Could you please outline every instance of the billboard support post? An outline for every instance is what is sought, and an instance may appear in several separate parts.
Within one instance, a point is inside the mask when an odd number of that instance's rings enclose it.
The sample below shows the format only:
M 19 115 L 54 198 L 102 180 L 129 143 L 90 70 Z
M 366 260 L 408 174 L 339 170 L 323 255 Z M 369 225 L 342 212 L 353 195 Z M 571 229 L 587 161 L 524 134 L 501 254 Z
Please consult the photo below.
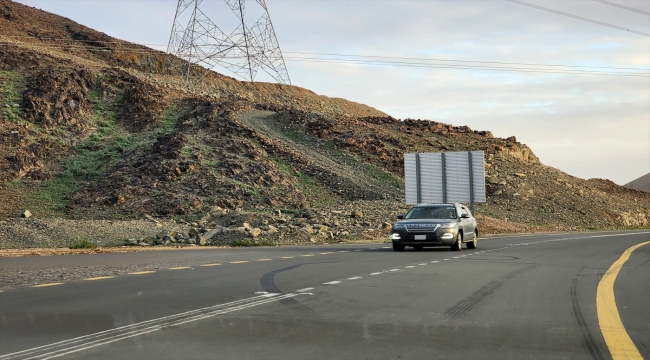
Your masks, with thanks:
M 469 170 L 470 198 L 470 211 L 474 216 L 474 185 L 473 180 L 474 176 L 473 171 L 473 157 L 472 152 L 468 152 L 468 159 L 469 167 L 468 165 Z
M 416 184 L 417 200 L 417 204 L 422 203 L 422 199 L 421 178 L 421 171 L 420 158 L 420 154 L 416 152 L 415 157 L 415 162 L 416 168 L 415 166 L 416 174 Z
M 445 152 L 441 153 L 441 161 L 442 167 L 441 165 L 442 171 L 442 189 L 443 203 L 447 203 L 447 198 L 448 198 L 447 194 L 446 175 L 446 157 Z

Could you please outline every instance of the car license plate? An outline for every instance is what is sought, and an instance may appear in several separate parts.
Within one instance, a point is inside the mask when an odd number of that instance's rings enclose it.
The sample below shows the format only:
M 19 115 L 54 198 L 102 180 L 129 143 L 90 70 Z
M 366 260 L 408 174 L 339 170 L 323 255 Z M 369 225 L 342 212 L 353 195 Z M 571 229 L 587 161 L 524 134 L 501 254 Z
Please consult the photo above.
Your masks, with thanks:
M 426 235 L 415 235 L 414 238 L 416 240 L 426 240 Z

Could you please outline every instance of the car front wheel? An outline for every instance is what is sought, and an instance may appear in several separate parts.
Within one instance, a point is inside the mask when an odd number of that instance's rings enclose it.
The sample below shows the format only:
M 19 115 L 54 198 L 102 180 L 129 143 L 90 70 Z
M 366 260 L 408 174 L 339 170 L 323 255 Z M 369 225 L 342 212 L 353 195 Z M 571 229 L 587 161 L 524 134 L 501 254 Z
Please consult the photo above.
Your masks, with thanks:
M 451 247 L 452 250 L 455 251 L 461 251 L 462 249 L 463 237 L 462 233 L 458 233 L 457 240 Z

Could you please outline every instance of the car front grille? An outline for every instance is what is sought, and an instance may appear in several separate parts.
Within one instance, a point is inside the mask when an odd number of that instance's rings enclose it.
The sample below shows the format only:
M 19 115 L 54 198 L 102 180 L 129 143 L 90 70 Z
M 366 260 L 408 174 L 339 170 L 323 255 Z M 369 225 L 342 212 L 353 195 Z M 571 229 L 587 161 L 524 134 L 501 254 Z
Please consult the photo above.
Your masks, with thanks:
M 435 233 L 437 229 L 438 229 L 440 225 L 438 224 L 413 224 L 409 225 L 405 225 L 405 228 L 406 232 L 413 233 Z

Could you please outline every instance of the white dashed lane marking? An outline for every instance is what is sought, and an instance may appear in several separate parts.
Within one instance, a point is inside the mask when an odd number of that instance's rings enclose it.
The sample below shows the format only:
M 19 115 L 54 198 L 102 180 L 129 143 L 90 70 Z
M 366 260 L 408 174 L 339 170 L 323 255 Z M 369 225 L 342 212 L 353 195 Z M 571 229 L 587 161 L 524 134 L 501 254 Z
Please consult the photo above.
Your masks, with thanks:
M 346 279 L 349 280 L 355 280 L 363 278 L 359 276 L 355 277 L 353 277 Z
M 322 284 L 324 285 L 335 285 L 341 283 L 341 281 L 332 281 L 328 282 Z

